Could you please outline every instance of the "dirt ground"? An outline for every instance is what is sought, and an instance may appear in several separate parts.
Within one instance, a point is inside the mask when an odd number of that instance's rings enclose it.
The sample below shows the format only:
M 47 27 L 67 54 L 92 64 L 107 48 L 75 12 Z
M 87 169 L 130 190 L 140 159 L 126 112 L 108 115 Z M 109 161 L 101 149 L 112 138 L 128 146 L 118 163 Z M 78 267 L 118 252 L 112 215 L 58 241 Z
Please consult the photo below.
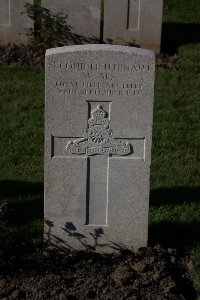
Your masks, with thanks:
M 190 270 L 195 267 L 193 261 L 189 258 L 182 259 L 178 257 L 176 249 L 165 249 L 158 245 L 154 247 L 141 248 L 135 253 L 128 251 L 124 251 L 118 254 L 106 255 L 99 254 L 92 252 L 66 252 L 56 250 L 51 252 L 43 251 L 43 243 L 42 239 L 19 238 L 11 235 L 7 240 L 0 240 L 0 299 L 46 299 L 73 300 L 77 299 L 120 300 L 137 300 L 186 299 L 191 300 L 196 298 L 188 275 Z

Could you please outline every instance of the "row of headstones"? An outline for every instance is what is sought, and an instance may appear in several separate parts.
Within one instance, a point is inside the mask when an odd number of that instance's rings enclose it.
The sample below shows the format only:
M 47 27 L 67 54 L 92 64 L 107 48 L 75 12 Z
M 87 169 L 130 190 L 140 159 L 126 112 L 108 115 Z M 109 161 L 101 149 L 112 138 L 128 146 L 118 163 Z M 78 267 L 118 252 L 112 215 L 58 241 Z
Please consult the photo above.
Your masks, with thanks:
M 161 28 L 162 20 L 162 14 L 163 0 L 104 0 L 103 32 L 103 41 L 115 44 L 131 44 L 158 52 L 160 51 Z M 101 0 L 42 0 L 41 5 L 53 12 L 61 11 L 68 16 L 68 21 L 72 28 L 72 32 L 84 37 L 100 40 L 101 26 Z M 33 27 L 33 22 L 25 14 L 21 14 L 24 9 L 24 4 L 29 3 L 33 4 L 34 0 L 0 0 L 0 44 L 11 43 L 26 43 L 27 39 L 25 35 L 18 33 L 23 33 L 25 28 L 29 27 Z

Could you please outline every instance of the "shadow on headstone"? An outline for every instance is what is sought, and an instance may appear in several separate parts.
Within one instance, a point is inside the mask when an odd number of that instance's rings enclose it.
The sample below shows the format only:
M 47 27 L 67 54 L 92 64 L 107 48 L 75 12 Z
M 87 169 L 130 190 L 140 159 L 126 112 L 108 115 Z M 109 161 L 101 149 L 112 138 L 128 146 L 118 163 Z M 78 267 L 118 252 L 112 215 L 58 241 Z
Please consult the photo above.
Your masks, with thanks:
M 70 24 L 68 15 L 62 12 L 56 13 L 46 8 L 37 5 L 33 6 L 26 3 L 25 10 L 22 14 L 27 14 L 34 22 L 34 34 L 35 44 L 39 46 L 42 45 L 48 46 L 48 48 L 59 47 L 72 44 L 74 45 L 83 44 L 93 43 L 95 44 L 100 42 L 100 39 L 91 34 L 86 36 L 81 35 L 73 32 L 74 27 Z M 32 38 L 33 31 L 32 28 L 26 28 L 27 34 Z
M 88 38 L 81 35 L 76 34 L 74 33 L 70 33 L 69 37 L 69 41 L 72 45 L 89 44 L 99 44 L 100 42 L 98 38 L 97 40 L 97 38 L 93 36 L 89 37 Z
M 136 40 L 133 39 L 132 41 L 125 41 L 127 40 L 120 38 L 118 38 L 114 40 L 110 39 L 108 39 L 107 38 L 106 43 L 113 45 L 121 45 L 133 47 L 140 48 L 140 45 L 137 44 Z
M 186 223 L 178 223 L 178 221 L 174 223 L 168 222 L 163 221 L 149 225 L 149 231 L 148 246 L 155 246 L 156 244 L 160 244 L 164 247 L 168 248 L 173 247 L 177 248 L 180 254 L 184 253 L 189 247 L 194 245 L 200 242 L 200 222 Z M 103 252 L 103 248 L 110 248 L 111 250 L 122 254 L 123 253 L 130 250 L 126 249 L 123 245 L 111 242 L 103 244 L 99 243 L 99 239 L 104 233 L 103 229 L 101 228 L 94 229 L 92 236 L 93 240 L 93 245 L 87 243 L 87 237 L 82 234 L 78 233 L 74 224 L 70 222 L 71 223 L 66 223 L 65 228 L 62 228 L 66 233 L 67 236 L 79 242 L 83 249 L 87 251 L 96 251 L 97 247 L 100 247 Z M 44 241 L 46 247 L 52 251 L 58 250 L 66 252 L 74 250 L 73 247 L 68 244 L 65 240 L 58 237 L 51 233 L 51 229 L 54 225 L 53 222 L 46 220 L 46 226 L 47 224 L 49 229 L 47 235 L 47 237 Z
M 200 24 L 191 23 L 187 24 L 173 23 L 163 23 L 162 28 L 162 30 L 161 52 L 162 52 L 170 54 L 174 54 L 178 52 L 178 48 L 185 45 L 192 44 L 200 43 Z
M 97 248 L 97 247 L 102 249 L 102 251 L 105 246 L 105 248 L 109 248 L 113 251 L 123 254 L 129 252 L 133 253 L 122 244 L 118 244 L 110 241 L 107 243 L 103 244 L 99 242 L 99 239 L 105 234 L 103 229 L 99 227 L 100 228 L 97 228 L 93 229 L 93 233 L 90 233 L 91 236 L 93 240 L 93 245 L 91 245 L 91 242 L 87 244 L 87 238 L 85 235 L 78 232 L 76 226 L 71 222 L 66 222 L 64 229 L 63 227 L 62 229 L 70 239 L 74 240 L 80 244 L 82 249 L 84 249 L 84 251 L 89 251 L 96 252 Z M 48 249 L 51 253 L 57 250 L 60 251 L 66 252 L 70 252 L 74 250 L 72 246 L 67 243 L 66 238 L 65 240 L 53 234 L 52 233 L 52 228 L 54 227 L 54 223 L 50 220 L 46 220 L 45 222 L 47 226 L 46 234 L 46 238 L 44 238 L 44 248 Z

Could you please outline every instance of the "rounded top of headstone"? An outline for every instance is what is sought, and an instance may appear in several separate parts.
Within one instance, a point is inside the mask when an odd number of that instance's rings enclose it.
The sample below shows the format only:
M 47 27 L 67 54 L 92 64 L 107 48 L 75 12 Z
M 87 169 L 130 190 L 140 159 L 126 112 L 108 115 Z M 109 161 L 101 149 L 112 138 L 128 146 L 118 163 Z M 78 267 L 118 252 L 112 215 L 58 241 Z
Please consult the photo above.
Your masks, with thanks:
M 149 50 L 138 48 L 127 46 L 116 45 L 96 44 L 84 44 L 86 45 L 82 45 L 68 46 L 60 47 L 49 49 L 46 50 L 46 56 L 50 55 L 54 55 L 64 53 L 74 52 L 85 51 L 105 51 L 125 53 L 129 54 L 136 55 L 146 56 L 154 58 L 155 56 L 154 52 Z

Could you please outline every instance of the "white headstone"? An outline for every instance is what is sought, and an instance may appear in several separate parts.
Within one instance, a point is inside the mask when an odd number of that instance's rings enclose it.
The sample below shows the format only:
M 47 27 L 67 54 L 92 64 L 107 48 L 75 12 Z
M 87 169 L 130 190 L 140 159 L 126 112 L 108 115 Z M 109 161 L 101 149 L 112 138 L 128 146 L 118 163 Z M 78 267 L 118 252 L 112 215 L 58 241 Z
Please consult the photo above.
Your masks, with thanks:
M 100 21 L 101 9 L 101 0 L 42 0 L 42 7 L 47 9 L 54 13 L 61 12 L 68 16 L 67 19 L 68 24 L 72 27 L 72 32 L 84 38 L 90 38 L 98 40 L 100 39 L 100 25 L 101 19 Z
M 160 51 L 161 34 L 162 16 L 163 4 L 163 0 L 105 0 L 104 3 L 104 41 L 109 42 L 115 44 L 132 44 L 139 47 L 152 50 L 156 52 Z
M 147 244 L 149 196 L 149 184 L 151 153 L 152 125 L 155 57 L 152 51 L 122 46 L 98 45 L 83 45 L 58 48 L 47 50 L 46 57 L 46 109 L 45 154 L 45 239 L 54 244 L 74 249 L 91 249 L 104 252 L 110 252 L 125 248 L 135 250 Z
M 25 34 L 25 29 L 28 28 L 33 27 L 33 23 L 31 19 L 26 15 L 28 14 L 20 14 L 25 11 L 24 4 L 29 3 L 33 4 L 33 0 L 0 0 L 0 44 L 4 44 L 13 43 L 17 44 L 26 43 L 27 41 L 27 37 Z

